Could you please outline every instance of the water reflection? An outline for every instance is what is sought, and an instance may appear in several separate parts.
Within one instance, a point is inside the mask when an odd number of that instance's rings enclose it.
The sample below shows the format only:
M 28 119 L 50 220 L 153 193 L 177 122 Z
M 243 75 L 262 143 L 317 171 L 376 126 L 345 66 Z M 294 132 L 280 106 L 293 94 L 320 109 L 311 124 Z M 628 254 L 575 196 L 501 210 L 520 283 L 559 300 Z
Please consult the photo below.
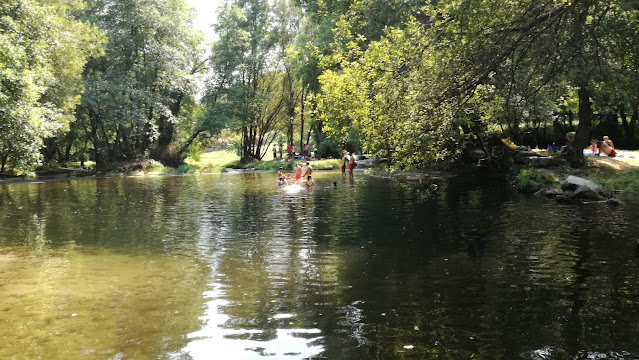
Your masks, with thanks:
M 0 186 L 0 337 L 5 340 L 0 357 L 67 359 L 83 357 L 201 359 L 214 357 L 239 359 L 268 358 L 385 359 L 630 359 L 639 357 L 639 299 L 637 246 L 634 226 L 639 218 L 639 200 L 628 198 L 626 207 L 609 209 L 608 217 L 599 216 L 596 206 L 563 206 L 510 193 L 503 185 L 455 181 L 415 187 L 362 176 L 350 183 L 337 173 L 316 173 L 316 191 L 285 191 L 274 186 L 274 174 L 229 174 L 181 177 L 104 179 Z

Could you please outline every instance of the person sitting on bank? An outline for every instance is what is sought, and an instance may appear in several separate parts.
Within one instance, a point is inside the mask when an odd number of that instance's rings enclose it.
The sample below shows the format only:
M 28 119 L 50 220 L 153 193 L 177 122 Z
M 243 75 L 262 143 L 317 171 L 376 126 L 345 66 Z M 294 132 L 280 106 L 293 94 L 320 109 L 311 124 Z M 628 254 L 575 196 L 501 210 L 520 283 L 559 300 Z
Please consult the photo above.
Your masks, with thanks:
M 595 146 L 595 144 L 598 148 L 598 151 L 596 155 L 600 155 L 602 151 L 606 155 L 610 157 L 614 157 L 616 156 L 616 152 L 614 148 L 613 148 L 604 141 L 598 141 L 597 139 L 593 139 L 592 141 L 592 145 Z
M 615 148 L 613 143 L 608 136 L 603 136 L 603 142 L 607 144 L 607 145 L 613 149 Z

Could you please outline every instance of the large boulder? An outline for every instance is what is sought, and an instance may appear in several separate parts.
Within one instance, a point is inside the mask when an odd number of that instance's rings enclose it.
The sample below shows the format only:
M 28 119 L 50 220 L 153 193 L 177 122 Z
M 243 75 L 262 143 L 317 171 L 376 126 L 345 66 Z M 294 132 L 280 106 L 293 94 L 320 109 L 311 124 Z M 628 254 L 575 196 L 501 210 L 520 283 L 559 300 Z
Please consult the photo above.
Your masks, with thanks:
M 564 194 L 577 199 L 598 201 L 604 199 L 599 193 L 601 189 L 600 186 L 593 182 L 592 181 L 575 176 L 569 175 L 561 184 L 561 188 L 564 192 Z
M 593 189 L 591 190 L 598 191 L 600 188 L 600 186 L 593 182 L 589 180 L 582 178 L 576 176 L 570 175 L 561 183 L 561 189 L 565 191 L 568 190 L 575 191 L 579 188 L 583 187 Z

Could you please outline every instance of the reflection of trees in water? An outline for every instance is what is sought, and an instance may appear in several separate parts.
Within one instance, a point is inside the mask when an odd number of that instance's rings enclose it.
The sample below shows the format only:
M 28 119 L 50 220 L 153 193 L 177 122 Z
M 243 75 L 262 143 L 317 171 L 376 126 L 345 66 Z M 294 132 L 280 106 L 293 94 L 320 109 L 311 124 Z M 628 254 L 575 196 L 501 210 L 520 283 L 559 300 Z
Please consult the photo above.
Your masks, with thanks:
M 10 245 L 18 260 L 11 269 L 11 278 L 2 279 L 5 291 L 0 296 L 6 311 L 0 314 L 0 322 L 17 326 L 27 321 L 31 325 L 18 328 L 3 326 L 5 339 L 15 336 L 22 340 L 10 341 L 12 347 L 4 346 L 0 354 L 22 354 L 29 357 L 48 353 L 52 359 L 73 357 L 82 352 L 106 358 L 120 353 L 123 357 L 150 356 L 181 348 L 186 341 L 183 335 L 197 328 L 202 304 L 201 295 L 206 284 L 206 266 L 195 257 L 180 256 L 188 254 L 194 227 L 190 227 L 186 218 L 180 226 L 175 225 L 177 217 L 183 216 L 189 204 L 180 204 L 179 194 L 165 191 L 165 178 L 139 182 L 135 179 L 109 179 L 51 182 L 35 184 L 15 184 L 10 188 L 11 204 L 0 202 L 0 214 L 7 213 L 7 222 L 0 233 L 0 244 Z M 181 251 L 175 251 L 175 240 L 182 237 Z M 11 302 L 12 296 L 19 296 L 20 302 Z M 163 204 L 164 200 L 176 205 L 170 207 Z M 16 321 L 6 320 L 14 315 L 18 315 Z
M 158 299 L 144 296 L 143 287 L 130 293 L 138 294 L 120 305 L 173 324 L 172 330 L 154 332 L 151 338 L 191 332 L 196 328 L 208 271 L 213 270 L 211 281 L 220 284 L 215 311 L 225 316 L 219 323 L 235 341 L 299 341 L 331 358 L 510 358 L 549 346 L 573 356 L 581 350 L 634 350 L 639 337 L 637 263 L 632 238 L 637 215 L 628 208 L 611 209 L 608 217 L 597 215 L 597 207 L 563 207 L 543 200 L 520 198 L 496 186 L 449 183 L 430 197 L 419 196 L 420 190 L 373 178 L 356 178 L 353 187 L 344 184 L 335 189 L 322 189 L 321 172 L 315 193 L 284 194 L 272 186 L 272 174 L 165 178 L 152 180 L 126 179 L 24 185 L 19 191 L 0 191 L 0 216 L 7 219 L 0 235 L 0 244 L 20 245 L 79 257 L 97 244 L 116 253 L 176 257 L 168 272 L 175 275 L 158 283 L 156 290 L 169 288 L 176 310 L 188 312 L 181 322 L 164 313 L 174 308 L 148 306 Z M 122 309 L 125 320 L 112 326 L 144 332 L 151 328 L 130 324 L 136 317 Z M 159 343 L 151 339 L 145 349 L 152 353 Z M 157 271 L 153 263 L 139 264 L 142 269 Z M 322 330 L 307 333 L 293 329 Z

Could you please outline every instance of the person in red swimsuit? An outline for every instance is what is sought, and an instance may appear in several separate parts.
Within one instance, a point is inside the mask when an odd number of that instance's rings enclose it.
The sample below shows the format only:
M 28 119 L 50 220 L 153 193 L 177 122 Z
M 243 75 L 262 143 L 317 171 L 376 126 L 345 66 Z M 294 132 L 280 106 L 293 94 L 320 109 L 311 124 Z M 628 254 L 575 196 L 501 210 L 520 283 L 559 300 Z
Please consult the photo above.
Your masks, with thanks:
M 599 140 L 593 138 L 592 143 L 594 146 L 596 142 L 597 148 L 598 146 L 598 151 L 597 155 L 600 155 L 601 152 L 605 152 L 603 153 L 610 157 L 614 157 L 617 155 L 615 149 L 609 145 L 609 144 L 604 141 L 597 141 Z
M 301 169 L 298 163 L 296 161 L 293 171 L 294 176 L 295 174 L 295 179 L 296 181 L 300 179 L 301 177 Z
M 346 157 L 348 157 L 348 162 L 349 176 L 352 180 L 353 176 L 353 170 L 355 166 L 355 158 L 354 154 L 350 154 Z

